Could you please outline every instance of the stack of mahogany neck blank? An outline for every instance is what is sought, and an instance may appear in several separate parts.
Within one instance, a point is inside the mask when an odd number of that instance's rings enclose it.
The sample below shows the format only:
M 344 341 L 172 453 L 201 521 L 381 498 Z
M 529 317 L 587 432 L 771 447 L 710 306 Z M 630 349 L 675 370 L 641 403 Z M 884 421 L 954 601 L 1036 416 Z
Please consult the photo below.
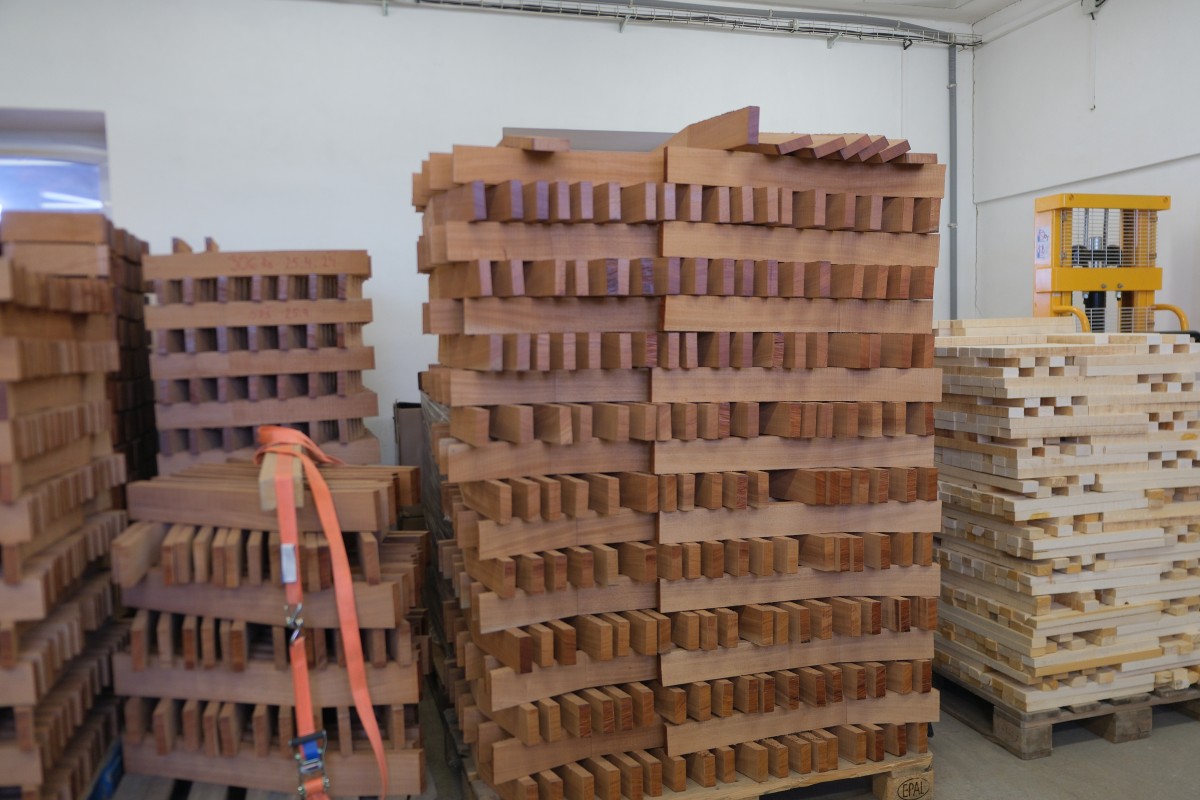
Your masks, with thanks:
M 105 563 L 111 540 L 124 527 L 125 512 L 111 510 L 111 490 L 124 481 L 124 459 L 113 451 L 110 408 L 106 396 L 106 374 L 117 369 L 118 351 L 111 320 L 112 294 L 107 283 L 98 279 L 49 275 L 0 260 L 0 581 L 0 789 L 17 788 L 22 799 L 77 797 L 91 781 L 116 738 L 116 705 L 101 695 L 111 682 L 110 657 L 126 630 L 112 623 L 113 591 Z
M 128 480 L 145 480 L 157 474 L 158 437 L 155 419 L 154 394 L 150 371 L 149 337 L 145 325 L 146 298 L 141 258 L 149 250 L 146 244 L 122 229 L 115 229 L 112 242 L 113 253 L 113 272 L 112 279 L 116 319 L 120 349 L 120 371 L 109 381 L 110 399 L 115 411 L 114 441 L 118 451 L 126 455 Z
M 939 697 L 930 687 L 939 569 L 932 562 L 932 536 L 940 521 L 933 464 L 932 407 L 940 395 L 940 375 L 932 368 L 931 301 L 944 167 L 881 136 L 758 135 L 756 108 L 693 125 L 654 152 L 571 151 L 566 141 L 533 137 L 432 155 L 414 179 L 414 204 L 425 213 L 417 263 L 430 279 L 425 331 L 439 335 L 439 363 L 422 375 L 423 392 L 447 409 L 449 425 L 434 425 L 434 453 L 446 481 L 443 497 L 459 552 L 439 552 L 443 569 L 454 569 L 464 619 L 454 654 L 465 675 L 456 696 L 457 714 L 484 778 L 503 798 L 642 798 L 740 782 L 813 782 L 925 763 L 926 723 L 937 719 Z
M 294 794 L 298 776 L 291 741 L 297 734 L 283 576 L 288 562 L 282 555 L 276 512 L 261 510 L 257 466 L 248 463 L 198 464 L 176 474 L 128 485 L 132 524 L 113 543 L 113 576 L 122 589 L 123 604 L 134 611 L 129 648 L 114 657 L 115 689 L 124 699 L 124 760 L 128 772 Z M 392 530 L 400 508 L 420 500 L 416 468 L 371 466 L 332 466 L 320 468 L 332 495 L 349 558 L 371 701 L 384 739 L 390 784 L 381 788 L 375 758 L 354 706 L 335 601 L 330 550 L 309 491 L 298 513 L 299 546 L 293 562 L 303 585 L 303 618 L 316 727 L 328 733 L 326 763 L 332 797 L 419 795 L 425 785 L 417 719 L 419 663 L 407 614 L 418 605 L 419 581 L 412 534 Z
M 128 480 L 146 479 L 156 474 L 157 437 L 155 427 L 152 384 L 150 379 L 148 342 L 144 322 L 145 295 L 143 288 L 141 258 L 148 247 L 129 232 L 113 226 L 103 214 L 88 213 L 8 211 L 0 224 L 0 255 L 8 256 L 20 269 L 54 275 L 98 278 L 108 283 L 112 296 L 112 310 L 109 318 L 119 349 L 118 365 L 109 376 L 107 394 L 113 413 L 111 428 L 115 451 L 125 457 Z M 124 508 L 123 486 L 114 488 L 114 505 Z
M 155 385 L 161 473 L 169 474 L 193 464 L 249 459 L 253 454 L 257 425 L 286 425 L 303 431 L 329 454 L 347 463 L 370 464 L 380 461 L 379 441 L 366 430 L 363 419 L 378 414 L 377 396 L 363 386 L 362 373 L 374 367 L 374 349 L 363 345 L 363 326 L 372 319 L 372 301 L 363 297 L 363 284 L 370 275 L 370 258 L 360 251 L 219 252 L 210 240 L 205 251 L 197 253 L 176 239 L 174 255 L 145 257 L 145 277 L 158 302 L 146 310 L 146 324 L 152 339 L 151 370 Z
M 1195 387 L 1200 368 L 1200 347 L 1183 334 L 1075 334 L 1073 320 L 1013 319 L 944 323 L 937 344 L 937 361 L 944 371 L 944 400 L 935 413 L 944 522 L 938 545 L 944 585 L 938 644 L 938 667 L 1002 706 L 1029 713 L 1189 686 L 1200 680 L 1200 540 L 1200 468 L 1196 466 L 1200 403 Z

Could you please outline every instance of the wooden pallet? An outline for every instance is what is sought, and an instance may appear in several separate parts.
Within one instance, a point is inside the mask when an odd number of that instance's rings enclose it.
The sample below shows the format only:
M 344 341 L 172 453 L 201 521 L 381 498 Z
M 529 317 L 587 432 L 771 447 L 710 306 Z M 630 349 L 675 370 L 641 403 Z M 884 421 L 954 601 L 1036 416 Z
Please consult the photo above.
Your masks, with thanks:
M 112 800 L 172 800 L 172 798 L 185 798 L 189 800 L 235 800 L 243 797 L 247 800 L 284 800 L 296 796 L 292 793 L 276 792 L 259 789 L 242 790 L 238 788 L 206 782 L 158 777 L 140 774 L 128 774 L 123 777 L 114 794 Z
M 731 800 L 747 800 L 786 791 L 870 777 L 872 791 L 879 800 L 905 800 L 932 796 L 934 775 L 931 755 L 899 757 L 872 764 L 846 767 L 813 776 L 797 776 L 773 779 L 761 784 L 742 777 L 715 790 L 695 787 L 674 796 L 695 800 L 717 796 Z M 803 798 L 803 792 L 796 797 Z
M 3 714 L 7 726 L 12 725 L 16 736 L 6 733 L 0 739 L 0 761 L 4 784 L 26 788 L 43 786 L 50 782 L 55 768 L 69 756 L 73 742 L 86 732 L 87 722 L 93 710 L 98 714 L 106 711 L 110 704 L 98 699 L 101 692 L 111 684 L 110 656 L 125 634 L 120 628 L 116 628 L 91 637 L 88 649 L 70 662 L 49 691 L 34 704 L 17 705 Z
M 1074 721 L 1110 742 L 1119 743 L 1150 737 L 1152 731 L 1154 707 L 1165 706 L 1200 720 L 1200 688 L 1166 689 L 1103 701 L 1087 703 L 1029 714 L 1004 706 L 996 696 L 979 687 L 969 686 L 940 671 L 934 679 L 941 690 L 943 710 L 1020 758 L 1027 760 L 1052 756 L 1054 729 Z
M 39 785 L 23 787 L 21 791 L 22 800 L 74 800 L 87 796 L 86 789 L 93 784 L 100 771 L 109 763 L 109 756 L 118 738 L 118 718 L 116 704 L 111 698 L 101 698 L 86 716 L 55 764 L 50 767 Z
M 111 438 L 115 449 L 125 457 L 127 472 L 132 479 L 148 478 L 155 472 L 153 400 L 144 319 L 145 300 L 141 260 L 147 246 L 127 231 L 113 227 L 103 215 L 42 212 L 19 212 L 16 221 L 5 226 L 0 252 L 12 256 L 24 271 L 43 276 L 103 277 L 112 312 L 109 323 L 118 347 L 118 364 L 108 379 L 108 395 L 111 405 Z M 123 498 L 116 489 L 116 506 L 124 507 Z
M 124 776 L 119 742 L 114 740 L 99 761 L 100 765 L 93 778 L 87 786 L 78 796 L 90 800 L 112 800 L 120 781 Z
M 681 800 L 706 800 L 712 798 L 723 800 L 750 800 L 780 793 L 820 786 L 827 789 L 827 784 L 845 782 L 870 778 L 872 791 L 879 800 L 917 800 L 932 796 L 934 775 L 931 753 L 897 757 L 891 756 L 882 761 L 859 765 L 851 765 L 825 772 L 806 775 L 792 775 L 785 778 L 773 777 L 760 782 L 739 774 L 731 781 L 718 783 L 711 787 L 700 786 L 691 781 L 683 791 L 676 792 L 664 786 L 656 796 Z M 472 800 L 501 800 L 501 796 L 482 779 L 472 757 L 468 754 L 462 757 L 460 769 L 463 796 Z M 792 797 L 802 800 L 806 793 L 800 791 Z
M 379 460 L 379 445 L 361 422 L 378 411 L 378 399 L 362 385 L 362 372 L 374 367 L 373 348 L 363 346 L 362 327 L 372 318 L 371 300 L 363 298 L 363 283 L 370 275 L 370 259 L 361 251 L 223 253 L 209 239 L 203 252 L 195 252 L 177 240 L 174 254 L 145 258 L 145 277 L 159 301 L 144 312 L 152 350 L 150 366 L 155 383 L 161 472 L 171 473 L 192 464 L 245 458 L 253 451 L 255 426 L 282 423 L 299 429 L 349 463 L 373 463 Z
M 277 791 L 289 789 L 296 775 L 290 743 L 296 729 L 282 586 L 285 565 L 275 512 L 262 510 L 258 489 L 258 467 L 251 464 L 196 465 L 178 473 L 129 485 L 131 524 L 114 542 L 112 564 L 126 605 L 135 610 L 129 648 L 114 657 L 115 689 L 124 699 L 126 769 L 133 772 L 190 780 L 215 777 L 238 786 Z M 416 713 L 422 664 L 414 631 L 420 628 L 420 573 L 427 558 L 424 533 L 392 531 L 400 509 L 420 500 L 416 468 L 342 465 L 321 467 L 344 532 L 372 703 L 386 746 L 391 791 L 419 795 L 425 784 Z M 313 702 L 329 735 L 326 761 L 334 788 L 355 795 L 378 790 L 379 777 L 349 689 L 333 588 L 330 547 L 308 497 L 298 515 L 300 530 L 295 566 L 304 588 L 304 617 Z
M 950 675 L 999 697 L 1003 705 L 1027 714 L 1145 694 L 1157 688 L 1183 689 L 1200 679 L 1192 642 L 1200 624 L 1194 597 L 1200 585 L 1200 552 L 1192 522 L 1200 491 L 1192 440 L 1200 423 L 1200 398 L 1189 389 L 1200 369 L 1200 353 L 1188 339 L 1163 334 L 1074 334 L 1057 322 L 1003 320 L 944 324 L 937 345 L 938 361 L 945 371 L 946 398 L 935 413 L 944 515 L 937 548 L 945 585 L 938 643 L 939 665 Z
M 637 797 L 694 779 L 710 787 L 736 778 L 836 771 L 839 756 L 857 764 L 908 751 L 902 740 L 936 717 L 937 696 L 928 686 L 939 568 L 932 564 L 932 532 L 939 521 L 932 454 L 933 404 L 938 396 L 929 314 L 943 168 L 880 136 L 760 136 L 752 107 L 694 125 L 653 153 L 572 152 L 564 144 L 523 140 L 432 155 L 414 178 L 414 204 L 424 212 L 417 267 L 431 278 L 424 330 L 439 337 L 439 363 L 422 375 L 422 389 L 439 407 L 430 422 L 431 456 L 444 477 L 437 499 L 452 529 L 439 545 L 443 640 L 455 666 L 440 670 L 485 782 L 507 800 L 545 795 Z
M 123 743 L 127 772 L 193 780 L 217 778 L 227 784 L 270 791 L 288 791 L 297 778 L 294 757 L 276 752 L 269 757 L 258 757 L 251 753 L 211 758 L 203 754 L 177 750 L 165 755 L 159 754 L 152 742 L 132 743 L 126 738 Z M 348 757 L 335 752 L 326 754 L 327 771 L 334 791 L 350 792 L 349 796 L 377 796 L 379 781 L 375 758 L 367 746 Z M 386 752 L 390 784 L 399 795 L 420 795 L 424 786 L 422 757 L 420 748 Z
M 197 429 L 172 432 L 160 432 L 158 462 L 160 474 L 174 474 L 195 465 L 222 464 L 229 462 L 249 463 L 253 460 L 257 447 L 254 443 L 254 426 L 244 426 L 235 428 Z M 332 420 L 292 426 L 306 434 L 329 455 L 351 464 L 372 464 L 380 462 L 380 444 L 360 420 Z M 183 433 L 181 443 L 164 442 L 164 434 Z
M 105 373 L 118 371 L 117 331 L 112 324 L 112 286 L 93 276 L 108 274 L 109 252 L 84 244 L 13 246 L 14 237 L 30 219 L 19 213 L 3 222 L 3 250 L 14 259 L 0 261 L 0 441 L 0 650 L 0 784 L 17 789 L 23 798 L 75 799 L 91 781 L 117 734 L 117 707 L 106 694 L 112 682 L 111 655 L 129 635 L 126 627 L 111 622 L 117 596 L 104 562 L 113 539 L 125 523 L 124 512 L 112 510 L 112 489 L 124 481 L 126 461 L 114 448 Z M 82 252 L 88 265 L 76 272 L 72 260 Z M 66 225 L 107 223 L 82 217 Z
M 123 777 L 111 800 L 171 800 L 176 797 L 188 800 L 288 800 L 295 797 L 295 793 L 271 791 L 256 788 L 244 789 L 197 780 L 177 779 L 140 774 L 128 774 Z M 378 795 L 335 795 L 333 800 L 375 800 Z M 412 795 L 395 795 L 390 798 L 410 797 Z
M 125 230 L 115 229 L 112 236 L 113 266 L 111 271 L 118 342 L 120 346 L 120 371 L 109 381 L 110 399 L 113 409 L 113 442 L 117 451 L 125 455 L 129 480 L 138 480 L 151 477 L 158 472 L 155 459 L 157 447 L 147 333 L 145 323 L 146 300 L 141 259 L 149 247 Z M 125 506 L 123 495 L 118 502 L 120 508 Z
M 888 756 L 881 761 L 855 765 L 846 765 L 830 771 L 756 781 L 737 773 L 732 780 L 707 788 L 690 781 L 685 790 L 677 792 L 668 787 L 660 787 L 661 794 L 651 796 L 697 800 L 712 798 L 747 800 L 776 793 L 837 782 L 871 777 L 873 793 L 882 800 L 918 800 L 932 795 L 933 773 L 931 766 L 932 756 L 926 752 L 901 756 Z M 462 796 L 474 800 L 500 800 L 501 796 L 481 777 L 470 747 L 463 740 L 457 717 L 451 708 L 444 715 L 447 751 L 454 753 L 450 765 L 461 778 Z

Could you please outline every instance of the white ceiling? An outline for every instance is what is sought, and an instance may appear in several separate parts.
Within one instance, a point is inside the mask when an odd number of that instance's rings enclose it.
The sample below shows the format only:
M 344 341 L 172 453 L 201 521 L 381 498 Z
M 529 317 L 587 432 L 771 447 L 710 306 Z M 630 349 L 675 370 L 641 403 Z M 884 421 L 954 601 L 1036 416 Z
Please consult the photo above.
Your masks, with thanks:
M 851 13 L 932 20 L 942 22 L 973 24 L 1001 10 L 1019 4 L 1023 6 L 1048 6 L 1056 4 L 1054 0 L 769 0 L 771 5 L 784 6 L 826 11 L 838 11 Z

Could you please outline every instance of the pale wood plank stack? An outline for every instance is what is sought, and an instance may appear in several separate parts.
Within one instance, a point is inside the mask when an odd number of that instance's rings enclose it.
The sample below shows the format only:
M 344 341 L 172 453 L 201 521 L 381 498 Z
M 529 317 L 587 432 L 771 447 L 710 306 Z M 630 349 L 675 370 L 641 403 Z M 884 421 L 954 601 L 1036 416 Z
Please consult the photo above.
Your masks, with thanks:
M 1200 395 L 1196 389 L 1200 347 L 1187 337 L 1162 334 L 1075 334 L 1073 321 L 1035 320 L 963 321 L 941 325 L 936 361 L 944 370 L 944 401 L 935 414 L 944 520 L 937 551 L 943 570 L 943 600 L 938 639 L 938 667 L 1005 708 L 1030 713 L 1193 685 L 1200 676 L 1200 562 L 1200 470 L 1196 463 L 1200 416 Z
M 126 771 L 293 794 L 299 782 L 290 742 L 296 730 L 278 527 L 275 511 L 261 511 L 256 465 L 231 463 L 201 465 L 128 487 L 132 524 L 113 543 L 113 572 L 126 606 L 135 611 L 128 650 L 114 656 L 116 693 L 124 697 L 124 754 Z M 303 614 L 317 728 L 328 731 L 327 770 L 333 796 L 421 794 L 424 784 L 423 759 L 416 716 L 420 674 L 413 632 L 405 616 L 419 605 L 422 533 L 393 531 L 399 508 L 420 502 L 416 468 L 369 466 L 334 466 L 321 469 L 331 490 L 350 559 L 371 697 L 386 744 L 390 778 L 386 792 L 380 786 L 375 760 L 352 703 L 336 611 L 328 546 L 310 493 L 298 513 L 301 536 L 298 566 L 304 586 Z
M 439 544 L 439 564 L 460 593 L 444 624 L 455 645 L 457 714 L 484 778 L 506 799 L 628 797 L 756 786 L 763 791 L 876 771 L 884 794 L 900 784 L 888 770 L 925 765 L 926 723 L 937 718 L 938 697 L 930 686 L 939 569 L 932 562 L 932 536 L 941 520 L 933 466 L 932 415 L 941 377 L 932 366 L 931 301 L 944 167 L 881 136 L 760 135 L 753 107 L 693 125 L 654 152 L 572 152 L 566 141 L 533 137 L 432 155 L 414 179 L 414 204 L 425 213 L 417 265 L 430 279 L 425 331 L 439 335 L 439 363 L 422 376 L 422 389 L 447 411 L 448 424 L 434 424 L 433 448 L 446 482 L 441 496 L 455 539 Z
M 155 385 L 161 473 L 169 474 L 193 464 L 249 459 L 254 453 L 254 431 L 259 424 L 280 424 L 302 430 L 328 453 L 348 463 L 368 464 L 380 461 L 379 443 L 362 422 L 378 413 L 377 396 L 363 386 L 362 371 L 374 368 L 374 349 L 363 345 L 363 326 L 372 319 L 371 301 L 363 297 L 362 285 L 370 275 L 370 259 L 363 251 L 218 252 L 212 243 L 205 252 L 194 252 L 177 240 L 175 254 L 145 257 L 145 277 L 158 302 L 146 310 L 146 324 L 152 339 L 151 370 Z
M 106 282 L 92 278 L 51 276 L 0 258 L 0 634 L 0 787 L 14 787 L 23 799 L 75 797 L 89 783 L 117 733 L 114 701 L 101 696 L 111 681 L 110 655 L 126 633 L 112 622 L 114 595 L 105 563 L 111 540 L 124 527 L 124 512 L 113 510 L 110 490 L 124 481 L 124 458 L 114 453 L 110 427 L 113 421 L 106 395 L 106 374 L 117 369 L 118 349 L 110 316 L 113 296 Z
M 150 379 L 148 342 L 144 321 L 145 295 L 143 285 L 141 260 L 148 247 L 129 232 L 113 226 L 103 214 L 89 213 L 8 211 L 0 221 L 0 255 L 6 255 L 21 269 L 49 274 L 97 278 L 107 281 L 113 298 L 110 320 L 119 349 L 118 367 L 110 375 L 107 390 L 113 415 L 112 434 L 115 450 L 125 457 L 128 480 L 140 480 L 156 475 L 157 434 L 155 428 L 152 384 Z M 123 487 L 115 487 L 114 505 L 124 508 Z

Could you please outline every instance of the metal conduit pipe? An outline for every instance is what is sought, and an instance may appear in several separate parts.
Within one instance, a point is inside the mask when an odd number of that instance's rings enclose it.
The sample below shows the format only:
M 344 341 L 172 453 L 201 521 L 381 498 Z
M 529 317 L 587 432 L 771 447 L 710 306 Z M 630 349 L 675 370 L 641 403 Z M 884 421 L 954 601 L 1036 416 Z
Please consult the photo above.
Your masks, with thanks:
M 975 47 L 983 42 L 978 35 L 952 32 L 895 19 L 852 14 L 805 12 L 730 6 L 713 6 L 658 0 L 412 0 L 413 5 L 474 10 L 496 11 L 615 20 L 623 26 L 626 22 L 670 23 L 811 36 L 834 40 L 841 38 L 896 41 L 908 46 L 918 43 Z
M 948 188 L 949 211 L 948 225 L 949 239 L 949 315 L 951 319 L 958 319 L 958 268 L 959 264 L 958 241 L 958 141 L 957 108 L 957 47 L 952 43 L 948 48 L 949 138 L 947 159 L 948 163 Z

